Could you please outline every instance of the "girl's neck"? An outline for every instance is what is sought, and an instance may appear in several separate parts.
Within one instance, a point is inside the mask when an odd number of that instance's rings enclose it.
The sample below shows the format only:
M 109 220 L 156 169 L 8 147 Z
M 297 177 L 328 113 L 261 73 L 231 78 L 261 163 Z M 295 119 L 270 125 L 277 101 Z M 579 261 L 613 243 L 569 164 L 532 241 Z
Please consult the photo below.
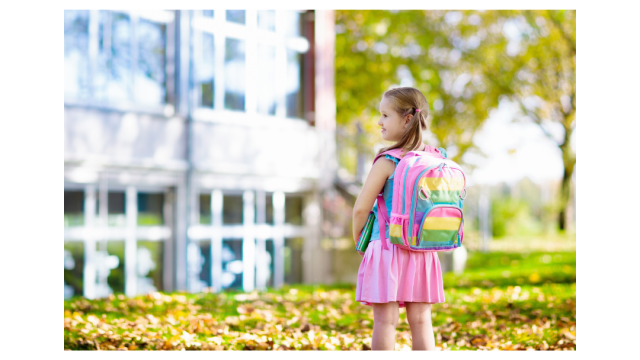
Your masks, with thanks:
M 426 150 L 426 144 L 421 143 L 416 149 L 413 150 L 415 151 L 422 151 Z

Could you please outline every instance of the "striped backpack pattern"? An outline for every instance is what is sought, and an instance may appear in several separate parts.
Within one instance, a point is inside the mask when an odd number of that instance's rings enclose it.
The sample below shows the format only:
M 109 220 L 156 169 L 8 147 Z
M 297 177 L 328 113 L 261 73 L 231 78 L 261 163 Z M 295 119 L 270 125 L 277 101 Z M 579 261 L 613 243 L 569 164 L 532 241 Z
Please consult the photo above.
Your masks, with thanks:
M 387 212 L 382 194 L 377 197 L 379 212 L 384 221 L 380 221 L 380 231 L 383 248 L 388 248 L 383 223 L 390 224 L 389 229 L 390 243 L 407 250 L 418 251 L 449 251 L 461 246 L 463 235 L 463 205 L 466 194 L 466 182 L 464 172 L 457 163 L 447 159 L 444 149 L 427 145 L 426 151 L 411 151 L 401 158 L 402 149 L 395 149 L 379 154 L 373 161 L 387 154 L 400 159 L 395 169 L 391 218 L 387 219 Z

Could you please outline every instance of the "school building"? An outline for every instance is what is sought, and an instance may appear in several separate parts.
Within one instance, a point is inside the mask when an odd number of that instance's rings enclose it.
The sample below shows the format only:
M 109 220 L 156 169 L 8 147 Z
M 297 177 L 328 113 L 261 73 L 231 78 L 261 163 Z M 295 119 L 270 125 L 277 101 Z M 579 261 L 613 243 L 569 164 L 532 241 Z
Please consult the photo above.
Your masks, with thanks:
M 76 295 L 95 298 L 118 292 L 131 296 L 152 291 L 241 289 L 248 291 L 297 283 L 320 283 L 330 281 L 329 253 L 322 248 L 322 193 L 333 187 L 336 174 L 334 74 L 334 15 L 332 11 L 236 10 L 140 11 L 65 10 L 64 155 L 64 200 L 65 298 Z

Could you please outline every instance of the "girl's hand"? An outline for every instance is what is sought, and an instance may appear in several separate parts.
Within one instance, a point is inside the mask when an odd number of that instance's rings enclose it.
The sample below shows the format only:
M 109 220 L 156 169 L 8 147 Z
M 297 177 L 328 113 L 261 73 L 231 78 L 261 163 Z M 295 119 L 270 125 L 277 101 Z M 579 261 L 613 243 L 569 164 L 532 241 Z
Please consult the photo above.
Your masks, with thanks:
M 364 253 L 360 251 L 356 251 L 363 257 L 364 257 Z

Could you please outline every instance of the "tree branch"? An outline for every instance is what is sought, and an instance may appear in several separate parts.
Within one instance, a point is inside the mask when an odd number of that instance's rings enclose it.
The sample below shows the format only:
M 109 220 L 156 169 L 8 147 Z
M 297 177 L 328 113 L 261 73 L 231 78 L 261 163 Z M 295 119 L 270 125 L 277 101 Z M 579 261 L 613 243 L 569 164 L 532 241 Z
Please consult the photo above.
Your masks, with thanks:
M 548 15 L 552 22 L 555 26 L 560 32 L 562 36 L 566 41 L 570 48 L 573 55 L 577 54 L 576 53 L 576 45 L 574 40 L 570 38 L 570 36 L 566 33 L 562 27 L 562 24 L 555 18 L 551 12 L 551 10 L 547 10 Z

